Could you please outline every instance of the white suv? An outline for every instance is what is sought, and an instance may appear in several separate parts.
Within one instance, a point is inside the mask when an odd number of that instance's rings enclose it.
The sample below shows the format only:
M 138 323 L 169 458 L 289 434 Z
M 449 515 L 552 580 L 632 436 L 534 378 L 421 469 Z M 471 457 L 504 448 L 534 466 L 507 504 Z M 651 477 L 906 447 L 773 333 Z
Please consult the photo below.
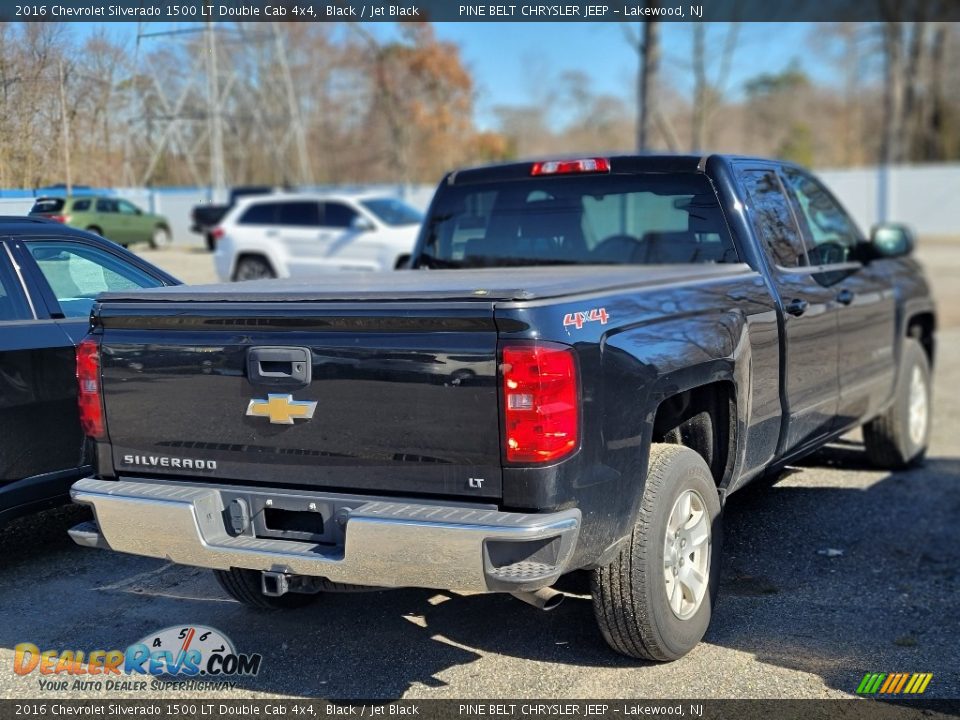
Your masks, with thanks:
M 306 277 L 326 270 L 393 270 L 408 258 L 415 243 L 422 218 L 421 213 L 398 199 L 381 195 L 303 194 L 276 194 L 242 199 L 232 208 L 213 232 L 217 242 L 213 262 L 222 281 L 271 278 Z

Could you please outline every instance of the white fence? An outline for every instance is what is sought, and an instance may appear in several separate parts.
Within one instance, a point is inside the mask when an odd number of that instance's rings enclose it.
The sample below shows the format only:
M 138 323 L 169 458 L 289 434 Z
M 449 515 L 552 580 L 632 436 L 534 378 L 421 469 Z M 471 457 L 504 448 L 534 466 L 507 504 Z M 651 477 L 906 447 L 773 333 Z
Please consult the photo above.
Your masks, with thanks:
M 886 174 L 886 202 L 882 202 L 880 190 L 884 183 L 883 175 L 875 168 L 824 170 L 817 172 L 853 215 L 865 233 L 884 216 L 886 220 L 908 223 L 921 236 L 960 235 L 960 215 L 952 204 L 960 195 L 960 163 L 951 164 L 904 166 L 891 167 Z M 210 194 L 206 189 L 171 189 L 160 191 L 143 188 L 116 188 L 117 193 L 146 209 L 164 214 L 169 220 L 175 244 L 200 246 L 204 240 L 198 235 L 190 232 L 190 210 L 194 206 L 208 201 Z M 324 187 L 315 190 L 374 191 L 401 196 L 417 208 L 426 209 L 434 190 L 434 186 L 401 187 L 396 185 Z M 0 198 L 0 215 L 26 215 L 33 203 L 33 198 Z
M 951 164 L 891 166 L 886 173 L 886 193 L 881 193 L 884 183 L 884 175 L 877 167 L 860 169 L 822 170 L 817 173 L 853 215 L 864 232 L 868 232 L 870 227 L 881 220 L 908 223 L 919 236 L 960 236 L 960 213 L 953 205 L 960 195 L 960 162 Z

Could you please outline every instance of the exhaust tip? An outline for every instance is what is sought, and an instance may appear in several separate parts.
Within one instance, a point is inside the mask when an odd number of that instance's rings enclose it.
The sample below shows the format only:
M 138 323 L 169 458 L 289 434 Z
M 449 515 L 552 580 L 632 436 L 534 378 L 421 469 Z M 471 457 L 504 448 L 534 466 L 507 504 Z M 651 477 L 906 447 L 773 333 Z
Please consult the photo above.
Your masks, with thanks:
M 554 610 L 562 604 L 565 598 L 564 594 L 552 588 L 543 588 L 536 591 L 521 591 L 510 593 L 516 598 L 542 611 L 547 612 Z

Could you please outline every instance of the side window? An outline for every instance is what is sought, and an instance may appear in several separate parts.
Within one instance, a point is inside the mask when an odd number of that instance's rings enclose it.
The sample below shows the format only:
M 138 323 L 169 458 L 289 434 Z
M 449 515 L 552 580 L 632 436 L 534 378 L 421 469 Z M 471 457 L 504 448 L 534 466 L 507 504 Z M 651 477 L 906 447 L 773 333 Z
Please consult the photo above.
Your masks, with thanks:
M 277 203 L 259 203 L 251 205 L 247 208 L 238 221 L 242 225 L 271 225 L 276 223 L 276 213 Z
M 277 223 L 284 226 L 303 227 L 318 227 L 320 223 L 319 203 L 313 201 L 282 202 L 277 205 L 278 216 Z
M 159 280 L 111 253 L 89 245 L 59 240 L 34 240 L 25 243 L 55 295 L 66 317 L 84 317 L 89 315 L 95 296 L 105 291 L 155 287 L 162 285 Z
M 326 202 L 324 205 L 324 220 L 323 224 L 325 227 L 344 228 L 349 228 L 358 214 L 355 210 L 344 204 L 335 202 Z
M 820 183 L 808 174 L 792 169 L 785 169 L 784 173 L 807 245 L 807 252 L 811 265 L 823 265 L 847 262 L 852 249 L 860 239 L 860 234 L 855 225 L 843 209 Z
M 771 170 L 749 170 L 739 173 L 749 198 L 751 215 L 760 240 L 768 256 L 778 267 L 791 268 L 802 266 L 806 264 L 803 242 L 795 222 L 785 195 L 775 172 Z
M 119 200 L 116 204 L 119 212 L 123 214 L 133 215 L 138 214 L 139 211 L 137 207 L 131 203 L 123 200 Z
M 32 315 L 19 283 L 10 265 L 8 256 L 2 243 L 0 243 L 0 322 L 18 320 L 32 319 Z
M 96 212 L 101 213 L 107 213 L 116 212 L 116 202 L 109 199 L 99 199 L 96 201 L 95 208 Z
M 90 210 L 91 200 L 75 200 L 71 209 L 75 212 L 86 212 Z

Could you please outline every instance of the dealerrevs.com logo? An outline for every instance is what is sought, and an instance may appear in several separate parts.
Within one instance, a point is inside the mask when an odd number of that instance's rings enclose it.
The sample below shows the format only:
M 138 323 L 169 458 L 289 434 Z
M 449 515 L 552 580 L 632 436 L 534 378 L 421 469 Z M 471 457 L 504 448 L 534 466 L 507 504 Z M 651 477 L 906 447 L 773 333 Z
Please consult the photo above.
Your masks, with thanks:
M 150 635 L 122 650 L 101 650 L 41 649 L 33 643 L 16 644 L 14 655 L 14 672 L 19 676 L 37 675 L 40 690 L 58 691 L 75 690 L 139 691 L 147 689 L 148 680 L 153 680 L 153 685 L 187 681 L 192 689 L 233 688 L 236 678 L 257 676 L 263 658 L 259 653 L 247 654 L 237 652 L 232 641 L 218 630 L 199 625 L 169 627 Z

